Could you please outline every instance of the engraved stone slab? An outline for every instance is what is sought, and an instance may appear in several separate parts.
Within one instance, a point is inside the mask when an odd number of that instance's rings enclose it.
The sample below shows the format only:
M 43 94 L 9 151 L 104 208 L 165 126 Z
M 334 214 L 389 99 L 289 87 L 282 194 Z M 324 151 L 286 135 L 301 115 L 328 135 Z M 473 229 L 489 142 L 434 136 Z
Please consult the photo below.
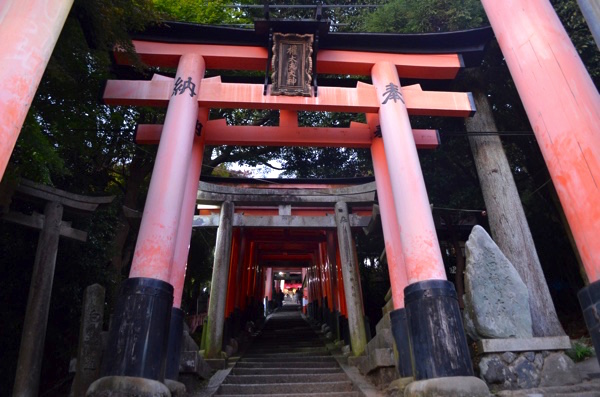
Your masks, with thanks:
M 94 284 L 86 288 L 84 295 L 83 312 L 81 321 L 78 352 L 76 370 L 76 374 L 70 395 L 76 397 L 84 397 L 88 388 L 93 382 L 99 378 L 102 355 L 102 332 L 105 296 L 105 289 L 98 284 Z
M 313 34 L 287 34 L 275 33 L 273 37 L 272 80 L 271 95 L 306 96 L 312 96 L 311 84 L 312 78 L 312 52 Z
M 483 228 L 475 225 L 466 244 L 465 294 L 464 298 L 465 306 L 464 318 L 466 331 L 474 340 L 493 338 L 532 338 L 532 321 L 530 313 L 528 292 L 527 288 L 514 267 Z

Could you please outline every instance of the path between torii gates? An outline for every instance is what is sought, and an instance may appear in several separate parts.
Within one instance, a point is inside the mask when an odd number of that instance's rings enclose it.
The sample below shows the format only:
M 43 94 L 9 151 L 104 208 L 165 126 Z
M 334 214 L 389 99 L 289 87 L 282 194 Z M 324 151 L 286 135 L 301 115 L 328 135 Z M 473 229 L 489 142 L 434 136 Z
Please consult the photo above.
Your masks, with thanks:
M 268 318 L 264 327 L 235 364 L 216 391 L 215 396 L 257 396 L 290 397 L 313 396 L 340 397 L 366 396 L 371 397 L 382 396 L 374 387 L 366 382 L 354 367 L 349 367 L 344 364 L 344 358 L 339 351 L 332 351 L 336 356 L 328 349 L 324 336 L 313 328 L 301 314 L 299 305 L 287 303 Z

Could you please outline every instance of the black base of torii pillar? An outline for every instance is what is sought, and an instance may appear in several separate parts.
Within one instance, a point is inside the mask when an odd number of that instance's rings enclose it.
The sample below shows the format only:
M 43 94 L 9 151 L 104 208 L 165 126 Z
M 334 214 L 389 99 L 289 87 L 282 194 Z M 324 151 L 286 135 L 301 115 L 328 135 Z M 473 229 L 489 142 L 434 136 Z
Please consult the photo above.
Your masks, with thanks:
M 169 327 L 173 298 L 173 286 L 161 279 L 141 278 L 130 278 L 124 281 L 109 332 L 109 344 L 103 365 L 102 376 L 123 376 L 136 377 L 164 381 Z
M 474 376 L 473 370 L 455 289 L 451 282 L 444 280 L 428 280 L 411 284 L 404 289 L 405 299 L 406 320 L 412 351 L 412 363 L 415 380 L 460 376 Z

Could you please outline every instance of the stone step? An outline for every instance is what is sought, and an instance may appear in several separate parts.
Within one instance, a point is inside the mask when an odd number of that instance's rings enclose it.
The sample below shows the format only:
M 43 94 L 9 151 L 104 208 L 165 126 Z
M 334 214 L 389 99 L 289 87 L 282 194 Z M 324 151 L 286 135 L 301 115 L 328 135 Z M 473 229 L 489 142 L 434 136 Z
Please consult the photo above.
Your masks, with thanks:
M 310 351 L 292 351 L 264 353 L 258 352 L 247 352 L 244 354 L 244 358 L 267 358 L 290 357 L 294 357 L 317 356 L 322 356 L 330 352 L 324 347 L 320 348 L 315 348 Z
M 287 362 L 283 361 L 275 364 L 272 362 L 248 362 L 238 361 L 235 366 L 235 368 L 271 368 L 275 365 L 279 368 L 338 368 L 338 365 L 336 361 L 315 361 L 293 362 Z
M 267 346 L 271 347 L 282 346 L 297 346 L 301 347 L 321 344 L 321 340 L 319 338 L 305 339 L 300 339 L 285 341 L 287 340 L 281 340 L 281 338 L 273 340 L 268 340 L 268 338 L 264 339 L 265 340 L 256 338 L 253 342 L 251 346 Z
M 223 384 L 256 384 L 303 383 L 307 382 L 314 383 L 336 382 L 347 381 L 347 377 L 345 373 L 341 372 L 342 373 L 322 374 L 312 374 L 308 376 L 305 374 L 279 374 L 273 373 L 266 375 L 229 375 L 225 380 Z
M 321 350 L 326 348 L 321 344 L 310 344 L 312 345 L 296 346 L 292 345 L 288 346 L 284 346 L 266 347 L 268 346 L 260 347 L 260 346 L 249 348 L 245 351 L 245 354 L 262 354 L 277 353 L 281 353 L 285 351 L 296 352 L 309 352 Z
M 265 394 L 269 395 L 278 394 L 284 394 L 288 395 L 292 391 L 301 391 L 305 393 L 319 393 L 320 396 L 324 391 L 331 392 L 349 392 L 354 391 L 352 382 L 348 381 L 340 381 L 336 382 L 304 383 L 285 383 L 263 384 L 222 384 L 217 393 L 218 395 L 227 394 L 237 395 L 260 394 Z
M 283 374 L 302 374 L 307 375 L 316 374 L 339 373 L 343 372 L 342 369 L 337 366 L 328 368 L 281 368 L 281 366 L 264 368 L 240 368 L 237 366 L 232 369 L 231 374 L 234 375 L 260 375 Z
M 336 362 L 334 357 L 330 355 L 323 355 L 319 356 L 298 356 L 294 357 L 293 361 L 298 362 Z M 278 357 L 259 357 L 255 358 L 251 357 L 246 358 L 245 356 L 240 358 L 239 362 L 286 362 L 290 361 L 285 358 L 287 357 L 283 355 Z

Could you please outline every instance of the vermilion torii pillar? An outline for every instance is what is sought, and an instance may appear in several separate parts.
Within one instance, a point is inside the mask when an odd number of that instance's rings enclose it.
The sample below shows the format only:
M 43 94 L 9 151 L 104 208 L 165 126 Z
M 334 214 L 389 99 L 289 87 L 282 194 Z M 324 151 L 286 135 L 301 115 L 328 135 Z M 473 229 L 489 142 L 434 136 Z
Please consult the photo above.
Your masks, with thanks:
M 0 180 L 1 180 L 24 121 L 38 86 L 74 0 L 3 0 L 0 5 Z
M 125 281 L 118 301 L 109 335 L 107 354 L 103 375 L 114 376 L 138 377 L 162 381 L 164 376 L 169 323 L 173 300 L 173 287 L 170 283 L 171 264 L 174 255 L 180 218 L 198 113 L 198 94 L 205 69 L 204 59 L 198 54 L 185 54 L 180 57 L 174 86 L 171 92 L 164 127 L 159 146 L 129 278 Z
M 409 332 L 414 355 L 413 360 L 415 380 L 454 376 L 473 376 L 473 372 L 454 286 L 447 280 L 425 186 L 406 108 L 396 67 L 388 62 L 377 62 L 372 69 L 372 77 L 380 102 L 379 116 L 386 157 L 388 162 L 391 185 L 398 224 L 401 225 L 400 238 L 409 285 L 405 290 L 405 300 Z
M 600 96 L 549 1 L 545 0 L 507 1 L 481 0 L 483 4 L 525 108 L 564 210 L 589 279 L 591 284 L 580 292 L 579 297 L 584 312 L 584 316 L 596 349 L 600 349 L 600 321 L 597 316 L 600 308 L 600 206 Z
M 402 377 L 412 376 L 411 352 L 406 319 L 406 312 L 404 308 L 404 290 L 408 285 L 400 235 L 400 228 L 396 221 L 397 217 L 390 182 L 389 170 L 382 138 L 376 137 L 372 140 L 371 154 L 377 189 L 377 196 L 380 209 L 382 227 L 385 243 L 385 251 L 387 260 L 394 310 L 390 313 L 391 327 L 399 357 L 398 370 Z M 375 119 L 372 114 L 367 119 Z

